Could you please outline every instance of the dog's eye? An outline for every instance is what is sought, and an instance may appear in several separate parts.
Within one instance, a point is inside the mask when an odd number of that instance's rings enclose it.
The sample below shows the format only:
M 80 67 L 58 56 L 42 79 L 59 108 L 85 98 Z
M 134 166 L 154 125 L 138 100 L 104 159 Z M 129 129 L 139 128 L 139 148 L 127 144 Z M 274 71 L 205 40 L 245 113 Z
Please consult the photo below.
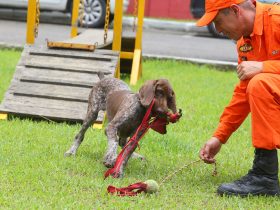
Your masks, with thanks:
M 164 96 L 164 92 L 161 90 L 157 90 L 156 92 L 156 96 L 160 97 Z
M 173 96 L 169 96 L 168 99 L 168 101 L 172 101 L 173 100 Z

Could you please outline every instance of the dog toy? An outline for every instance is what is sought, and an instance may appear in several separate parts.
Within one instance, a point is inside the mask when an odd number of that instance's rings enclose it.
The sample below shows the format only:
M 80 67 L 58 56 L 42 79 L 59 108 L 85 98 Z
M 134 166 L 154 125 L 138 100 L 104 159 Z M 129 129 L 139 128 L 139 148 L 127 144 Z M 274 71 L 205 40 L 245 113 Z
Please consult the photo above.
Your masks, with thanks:
M 144 182 L 139 182 L 128 186 L 128 187 L 121 188 L 117 188 L 113 186 L 110 185 L 107 189 L 108 193 L 115 194 L 116 194 L 119 196 L 134 196 L 142 192 L 148 193 L 150 194 L 155 193 L 159 191 L 159 187 L 158 183 L 154 180 L 148 180 Z
M 159 184 L 154 180 L 148 180 L 144 182 L 140 182 L 133 184 L 132 184 L 127 187 L 121 188 L 117 188 L 113 186 L 110 185 L 107 189 L 107 192 L 113 195 L 122 196 L 135 196 L 143 192 L 151 194 L 153 193 L 157 193 L 159 190 L 160 186 L 162 186 L 165 182 L 169 180 L 173 177 L 178 173 L 184 169 L 199 162 L 201 162 L 201 160 L 196 160 L 198 161 L 189 162 L 191 163 L 186 164 L 177 170 L 176 170 L 169 174 L 161 180 L 160 184 Z M 215 162 L 214 165 L 214 169 L 212 173 L 212 176 L 217 176 L 217 166 Z

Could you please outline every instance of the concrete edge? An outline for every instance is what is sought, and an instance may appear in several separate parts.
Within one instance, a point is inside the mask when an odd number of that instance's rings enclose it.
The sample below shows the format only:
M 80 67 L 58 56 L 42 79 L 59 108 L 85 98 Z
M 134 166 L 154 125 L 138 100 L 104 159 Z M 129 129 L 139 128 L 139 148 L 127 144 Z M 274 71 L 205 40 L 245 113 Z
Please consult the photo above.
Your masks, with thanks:
M 182 57 L 172 56 L 161 55 L 149 54 L 143 54 L 143 58 L 145 59 L 149 59 L 168 60 L 173 60 L 187 62 L 200 65 L 206 65 L 216 67 L 217 69 L 224 70 L 231 70 L 236 69 L 237 65 L 237 63 L 236 62 L 232 62 L 216 60 L 212 60 L 195 58 Z M 0 49 L 12 49 L 20 51 L 23 50 L 24 46 L 25 45 L 20 45 L 8 44 L 0 42 Z
M 11 49 L 20 51 L 23 50 L 24 46 L 25 45 L 10 44 L 5 43 L 1 42 L 0 43 L 0 49 Z
M 195 64 L 200 65 L 205 65 L 212 66 L 219 69 L 220 70 L 235 70 L 237 66 L 237 62 L 233 62 L 216 60 L 203 59 L 195 58 L 182 57 L 170 56 L 158 55 L 148 54 L 144 54 L 143 57 L 145 59 L 149 59 L 168 60 L 173 60 L 186 62 Z
M 202 33 L 209 33 L 207 27 L 197 27 L 194 22 L 175 21 L 169 20 L 161 20 L 150 18 L 144 18 L 144 23 L 143 28 L 146 29 L 166 30 L 171 31 L 189 32 Z M 132 27 L 134 23 L 134 18 L 132 17 L 123 17 L 123 26 L 127 26 Z

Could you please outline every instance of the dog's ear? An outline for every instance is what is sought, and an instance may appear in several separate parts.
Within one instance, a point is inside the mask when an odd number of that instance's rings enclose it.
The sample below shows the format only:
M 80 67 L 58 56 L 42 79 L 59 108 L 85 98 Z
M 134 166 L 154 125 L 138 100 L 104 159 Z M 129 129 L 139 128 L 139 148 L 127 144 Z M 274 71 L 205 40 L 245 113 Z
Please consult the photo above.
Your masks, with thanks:
M 140 100 L 141 104 L 145 107 L 148 107 L 152 101 L 155 95 L 155 90 L 156 84 L 158 80 L 149 80 L 144 83 L 144 85 L 140 88 L 139 92 Z

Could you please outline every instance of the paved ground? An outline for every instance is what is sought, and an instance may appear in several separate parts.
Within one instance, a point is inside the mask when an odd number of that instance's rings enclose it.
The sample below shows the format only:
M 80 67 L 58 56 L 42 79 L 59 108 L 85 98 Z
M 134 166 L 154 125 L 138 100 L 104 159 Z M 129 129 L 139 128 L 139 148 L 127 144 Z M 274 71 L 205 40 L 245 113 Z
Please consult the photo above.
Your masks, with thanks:
M 234 42 L 230 40 L 213 38 L 208 32 L 206 28 L 198 28 L 194 26 L 194 23 L 187 22 L 163 21 L 152 19 L 145 19 L 143 37 L 143 52 L 145 56 L 173 58 L 183 60 L 195 60 L 204 63 L 219 63 L 223 62 L 234 66 L 236 63 L 237 56 Z M 0 43 L 3 44 L 23 46 L 25 44 L 26 30 L 26 26 L 25 22 L 6 20 L 1 19 L 0 22 L 1 27 L 0 30 Z M 41 23 L 39 29 L 39 35 L 36 40 L 36 44 L 44 44 L 47 39 L 61 41 L 69 38 L 70 34 L 70 25 L 62 25 Z M 124 20 L 125 34 L 132 34 L 132 29 L 131 25 L 133 21 L 131 18 L 125 18 Z M 103 34 L 102 30 L 97 33 Z

